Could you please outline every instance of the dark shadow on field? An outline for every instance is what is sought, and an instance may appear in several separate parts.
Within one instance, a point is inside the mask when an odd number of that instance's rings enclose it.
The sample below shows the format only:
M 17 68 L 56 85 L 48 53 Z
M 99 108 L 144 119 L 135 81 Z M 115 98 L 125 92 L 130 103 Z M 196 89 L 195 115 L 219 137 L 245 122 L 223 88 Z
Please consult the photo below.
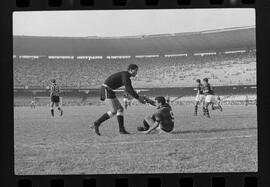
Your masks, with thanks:
M 197 133 L 207 133 L 222 132 L 238 131 L 253 130 L 257 130 L 257 127 L 251 127 L 247 128 L 243 128 L 227 129 L 216 129 L 202 130 L 204 129 L 198 130 L 189 130 L 183 131 L 179 130 L 171 132 L 173 134 L 182 134 Z

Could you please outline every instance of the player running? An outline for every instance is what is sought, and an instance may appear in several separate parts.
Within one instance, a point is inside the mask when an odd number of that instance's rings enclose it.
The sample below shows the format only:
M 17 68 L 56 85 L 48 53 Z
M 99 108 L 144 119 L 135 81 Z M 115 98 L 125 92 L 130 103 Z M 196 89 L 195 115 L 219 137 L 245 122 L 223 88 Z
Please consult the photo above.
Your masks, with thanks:
M 194 116 L 197 116 L 198 108 L 198 104 L 199 106 L 202 102 L 203 106 L 203 111 L 205 111 L 205 108 L 204 103 L 205 97 L 203 91 L 203 84 L 202 84 L 200 79 L 198 79 L 196 80 L 197 86 L 197 94 L 195 100 L 196 101 L 195 104 Z
M 131 99 L 132 99 L 126 91 L 123 96 L 125 98 L 123 98 L 125 109 L 126 111 L 129 105 L 130 108 L 131 104 Z
M 31 109 L 35 109 L 36 104 L 34 96 L 31 101 L 30 106 Z
M 160 96 L 155 98 L 155 104 L 151 104 L 157 106 L 157 112 L 151 116 L 146 117 L 143 121 L 143 126 L 138 126 L 137 129 L 138 131 L 142 131 L 143 133 L 148 134 L 152 132 L 152 131 L 156 129 L 160 132 L 158 133 L 164 132 L 168 133 L 172 131 L 174 128 L 174 117 L 171 106 L 167 103 L 166 104 L 166 99 L 162 96 Z
M 51 102 L 50 107 L 51 105 L 50 111 L 51 109 L 51 115 L 54 116 L 54 106 L 57 107 L 57 108 L 59 112 L 61 117 L 63 115 L 63 111 L 59 104 L 60 102 L 60 88 L 58 84 L 56 84 L 56 80 L 54 79 L 50 82 L 52 83 L 51 85 L 50 94 Z
M 214 91 L 212 87 L 208 82 L 208 78 L 204 78 L 203 81 L 203 92 L 205 95 L 205 102 L 204 115 L 205 115 L 209 118 L 210 118 L 209 109 L 208 110 L 209 105 L 213 105 L 211 104 L 216 103 L 216 99 L 214 95 Z M 217 107 L 221 107 L 220 105 Z M 222 110 L 221 108 L 220 110 Z
M 120 134 L 128 134 L 130 133 L 126 131 L 124 127 L 124 119 L 123 112 L 124 110 L 118 99 L 115 94 L 114 90 L 119 88 L 123 86 L 125 86 L 125 91 L 127 92 L 141 103 L 145 104 L 145 100 L 144 97 L 138 95 L 136 91 L 134 90 L 132 86 L 130 77 L 135 77 L 137 74 L 138 70 L 138 66 L 135 64 L 130 64 L 127 69 L 127 71 L 123 71 L 113 74 L 106 79 L 104 83 L 101 87 L 101 100 L 106 102 L 109 106 L 109 111 L 104 114 L 98 119 L 93 123 L 95 124 L 91 127 L 94 128 L 96 134 L 100 136 L 99 127 L 103 122 L 111 118 L 115 115 L 117 116 L 117 120 L 119 125 L 119 130 Z

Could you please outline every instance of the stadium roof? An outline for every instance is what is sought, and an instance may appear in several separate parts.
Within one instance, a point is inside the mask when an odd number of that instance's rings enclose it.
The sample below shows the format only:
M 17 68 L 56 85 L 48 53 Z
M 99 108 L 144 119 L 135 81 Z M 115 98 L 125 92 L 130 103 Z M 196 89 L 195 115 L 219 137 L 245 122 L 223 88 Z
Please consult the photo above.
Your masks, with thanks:
M 48 55 L 71 56 L 83 56 L 100 55 L 104 56 L 109 55 L 137 55 L 160 54 L 173 54 L 197 52 L 224 51 L 225 50 L 237 50 L 249 48 L 255 48 L 256 44 L 255 33 L 255 27 L 244 27 L 240 28 L 232 28 L 190 33 L 181 33 L 161 35 L 138 36 L 120 37 L 107 37 L 103 38 L 97 37 L 48 37 L 26 36 L 14 36 L 13 45 L 14 43 L 14 55 L 36 55 L 40 56 L 43 55 L 50 56 Z

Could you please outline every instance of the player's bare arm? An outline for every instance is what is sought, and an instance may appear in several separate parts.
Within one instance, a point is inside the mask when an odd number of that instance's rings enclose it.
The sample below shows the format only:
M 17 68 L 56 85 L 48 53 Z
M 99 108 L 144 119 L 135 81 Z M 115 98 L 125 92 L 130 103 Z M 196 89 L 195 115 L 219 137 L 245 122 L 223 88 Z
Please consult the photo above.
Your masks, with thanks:
M 137 99 L 140 103 L 144 104 L 146 103 L 144 98 L 143 96 L 139 96 L 132 86 L 130 78 L 124 75 L 123 74 L 122 81 L 123 79 L 123 83 L 125 87 L 126 92 L 130 94 L 133 98 Z M 134 74 L 138 73 L 136 72 L 130 72 L 128 73 Z
M 158 121 L 156 121 L 153 126 L 148 129 L 150 130 L 144 131 L 141 133 L 148 134 L 150 133 L 157 128 L 160 124 L 160 122 Z

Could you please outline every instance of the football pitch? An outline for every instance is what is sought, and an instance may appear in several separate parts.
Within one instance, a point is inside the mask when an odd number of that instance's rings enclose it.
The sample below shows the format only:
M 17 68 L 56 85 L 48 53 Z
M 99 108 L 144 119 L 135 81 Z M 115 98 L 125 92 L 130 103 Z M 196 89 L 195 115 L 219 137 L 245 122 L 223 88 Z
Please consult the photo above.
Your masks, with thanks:
M 51 117 L 49 107 L 38 107 L 34 109 L 27 107 L 14 107 L 14 130 L 15 174 L 19 175 L 68 174 L 102 174 L 147 173 L 184 173 L 217 172 L 257 172 L 257 109 L 255 105 L 249 106 L 223 106 L 224 112 L 210 110 L 211 119 L 202 116 L 201 106 L 197 116 L 193 116 L 194 107 L 190 106 L 172 106 L 175 118 L 175 128 L 172 134 L 142 134 L 135 129 L 141 124 L 144 117 L 155 112 L 154 107 L 138 105 L 130 107 L 125 113 L 125 126 L 130 135 L 120 135 L 116 118 L 111 119 L 102 124 L 100 128 L 101 136 L 97 136 L 89 127 L 95 119 L 108 110 L 106 106 L 79 106 L 73 107 L 69 106 L 63 107 L 65 113 L 61 118 L 56 110 L 55 117 Z

